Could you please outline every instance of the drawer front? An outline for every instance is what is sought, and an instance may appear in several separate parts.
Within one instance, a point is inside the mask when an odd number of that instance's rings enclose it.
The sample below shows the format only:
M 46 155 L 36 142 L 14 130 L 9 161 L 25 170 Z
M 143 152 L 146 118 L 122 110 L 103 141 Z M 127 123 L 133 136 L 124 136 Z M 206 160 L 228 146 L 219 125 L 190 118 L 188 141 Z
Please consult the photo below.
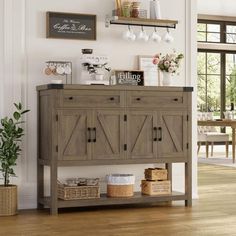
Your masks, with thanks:
M 179 107 L 187 105 L 186 96 L 187 95 L 182 92 L 153 92 L 133 91 L 129 91 L 127 95 L 127 102 L 129 107 L 138 107 L 136 108 L 143 107 L 174 107 Z
M 60 101 L 60 105 L 63 107 L 87 107 L 85 108 L 92 107 L 94 108 L 99 107 L 107 107 L 118 108 L 123 106 L 124 104 L 124 99 L 122 95 L 122 92 L 118 91 L 102 91 L 82 90 L 65 90 L 61 92 Z

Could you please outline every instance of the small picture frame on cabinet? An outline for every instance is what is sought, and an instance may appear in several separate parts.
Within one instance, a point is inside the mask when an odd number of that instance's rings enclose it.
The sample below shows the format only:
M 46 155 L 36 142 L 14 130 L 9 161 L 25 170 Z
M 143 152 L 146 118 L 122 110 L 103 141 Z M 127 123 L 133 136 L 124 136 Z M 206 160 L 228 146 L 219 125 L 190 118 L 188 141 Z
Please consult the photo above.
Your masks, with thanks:
M 153 64 L 153 56 L 149 55 L 140 55 L 138 56 L 138 60 L 139 70 L 145 71 L 144 72 L 145 86 L 160 86 L 161 82 L 160 81 L 160 72 L 157 67 L 157 65 Z
M 114 70 L 113 73 L 114 78 L 115 76 L 116 84 L 119 85 L 129 85 L 144 86 L 144 71 L 140 70 Z

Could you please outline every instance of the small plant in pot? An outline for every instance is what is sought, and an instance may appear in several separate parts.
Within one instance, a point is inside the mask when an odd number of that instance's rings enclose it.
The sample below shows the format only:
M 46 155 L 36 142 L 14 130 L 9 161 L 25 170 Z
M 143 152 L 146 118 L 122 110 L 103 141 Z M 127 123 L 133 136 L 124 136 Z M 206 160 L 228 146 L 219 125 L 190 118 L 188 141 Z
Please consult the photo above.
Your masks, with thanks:
M 30 110 L 23 110 L 21 103 L 17 104 L 13 103 L 16 109 L 13 113 L 13 117 L 6 117 L 1 119 L 0 130 L 0 171 L 3 177 L 3 185 L 0 185 L 0 216 L 9 215 L 15 215 L 17 212 L 17 185 L 10 185 L 10 177 L 15 177 L 14 166 L 16 166 L 16 162 L 21 152 L 20 143 L 24 134 L 24 130 L 21 126 L 24 121 L 22 121 L 22 116 Z

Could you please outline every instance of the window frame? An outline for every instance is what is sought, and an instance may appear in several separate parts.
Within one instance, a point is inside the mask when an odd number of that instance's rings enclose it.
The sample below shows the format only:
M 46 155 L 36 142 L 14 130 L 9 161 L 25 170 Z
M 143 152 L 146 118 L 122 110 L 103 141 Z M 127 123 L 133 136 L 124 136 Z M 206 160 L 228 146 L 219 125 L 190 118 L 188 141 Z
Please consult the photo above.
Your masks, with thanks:
M 216 24 L 220 25 L 220 33 L 219 31 L 220 37 L 220 42 L 217 42 L 207 41 L 207 33 L 217 33 L 219 32 L 215 32 L 207 31 L 207 29 L 206 27 L 206 31 L 198 31 L 197 29 L 197 34 L 198 32 L 202 32 L 206 33 L 206 41 L 198 41 L 196 42 L 203 43 L 216 44 L 220 43 L 229 44 L 233 45 L 236 44 L 236 42 L 234 43 L 226 42 L 227 37 L 227 34 L 231 34 L 229 33 L 227 33 L 226 29 L 228 25 L 231 26 L 236 26 L 236 22 L 234 21 L 228 21 L 212 20 L 198 19 L 198 23 L 203 24 Z M 236 37 L 236 32 L 235 35 Z

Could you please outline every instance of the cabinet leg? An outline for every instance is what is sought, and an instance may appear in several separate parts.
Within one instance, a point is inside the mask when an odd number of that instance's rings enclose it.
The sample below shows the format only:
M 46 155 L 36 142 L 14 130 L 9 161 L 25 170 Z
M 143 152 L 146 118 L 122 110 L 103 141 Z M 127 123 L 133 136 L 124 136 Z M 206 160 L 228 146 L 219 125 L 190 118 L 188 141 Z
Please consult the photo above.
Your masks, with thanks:
M 187 197 L 187 200 L 185 200 L 185 206 L 191 207 L 192 205 L 192 165 L 191 161 L 187 163 L 185 163 L 185 193 Z
M 168 177 L 167 175 L 168 180 L 170 180 L 171 182 L 171 191 L 172 193 L 172 163 L 166 163 L 165 165 L 168 173 Z M 167 201 L 168 205 L 172 205 L 172 201 L 168 201 L 168 203 Z
M 44 166 L 39 164 L 38 162 L 37 171 L 37 181 L 38 185 L 37 186 L 37 208 L 39 209 L 43 209 L 44 207 L 44 205 L 40 203 L 39 204 L 40 198 L 41 200 L 44 196 Z
M 51 198 L 50 199 L 50 212 L 53 216 L 54 215 L 58 214 L 58 204 L 57 183 L 57 165 L 54 163 L 52 163 L 50 169 L 50 194 Z
M 192 205 L 192 199 L 188 199 L 190 200 L 185 200 L 185 206 L 187 207 L 191 207 Z

